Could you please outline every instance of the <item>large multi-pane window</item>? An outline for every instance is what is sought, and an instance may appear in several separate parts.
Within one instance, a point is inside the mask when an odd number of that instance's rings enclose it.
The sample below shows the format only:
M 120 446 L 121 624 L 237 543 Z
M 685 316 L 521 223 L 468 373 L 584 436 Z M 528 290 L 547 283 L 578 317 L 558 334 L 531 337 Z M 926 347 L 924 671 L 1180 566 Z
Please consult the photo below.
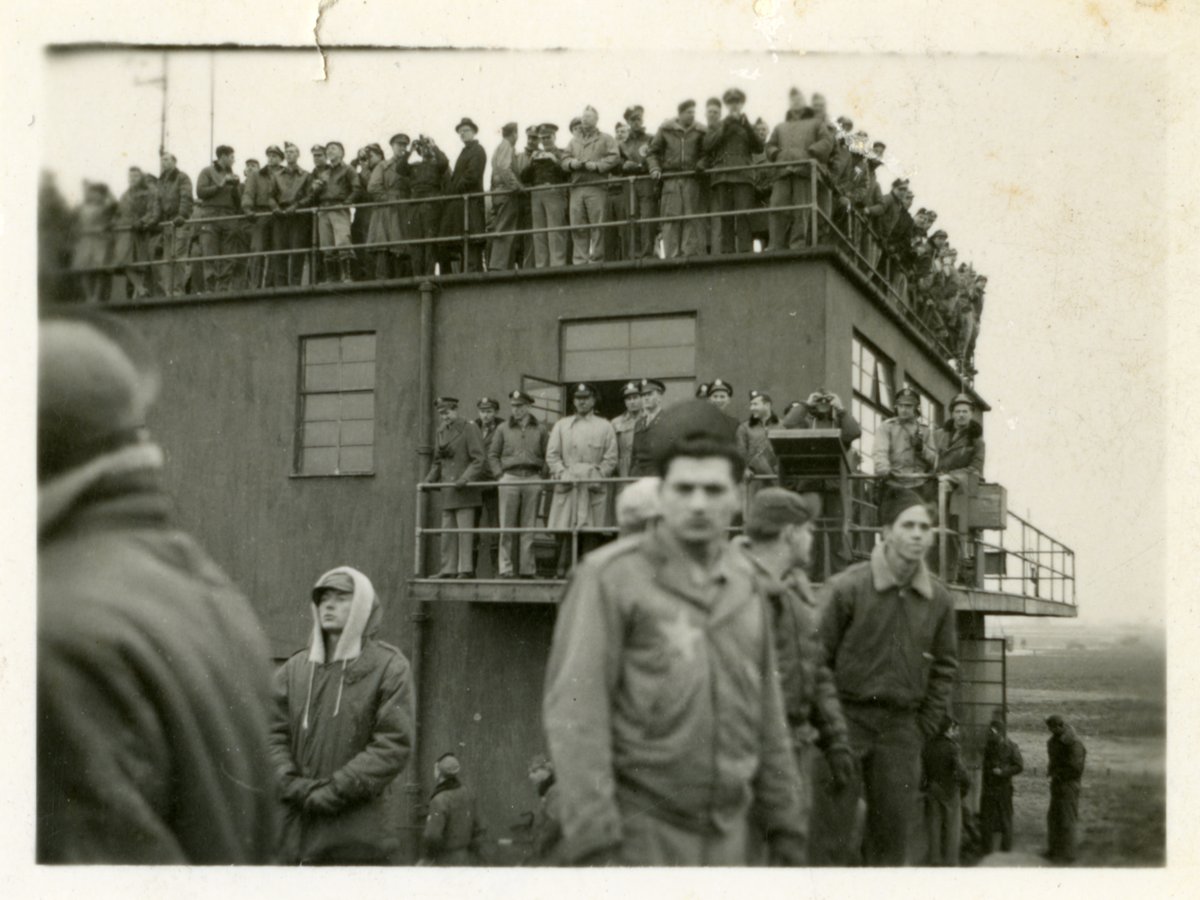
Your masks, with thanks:
M 894 391 L 894 363 L 855 333 L 852 338 L 852 385 L 851 412 L 863 430 L 858 444 L 863 472 L 874 473 L 874 466 L 872 456 L 876 435 L 882 422 L 894 415 L 893 395 Z
M 302 337 L 300 347 L 300 372 L 295 472 L 300 475 L 345 475 L 370 474 L 374 471 L 375 379 L 376 339 L 373 333 Z
M 944 420 L 944 407 L 932 395 L 906 374 L 905 379 L 906 385 L 917 393 L 919 398 L 919 406 L 918 413 L 921 421 L 933 428 L 941 425 Z
M 650 377 L 661 379 L 666 385 L 665 404 L 692 398 L 695 375 L 695 318 L 691 315 L 677 316 L 654 316 L 586 322 L 573 322 L 563 325 L 562 379 L 566 383 L 579 381 L 604 382 Z

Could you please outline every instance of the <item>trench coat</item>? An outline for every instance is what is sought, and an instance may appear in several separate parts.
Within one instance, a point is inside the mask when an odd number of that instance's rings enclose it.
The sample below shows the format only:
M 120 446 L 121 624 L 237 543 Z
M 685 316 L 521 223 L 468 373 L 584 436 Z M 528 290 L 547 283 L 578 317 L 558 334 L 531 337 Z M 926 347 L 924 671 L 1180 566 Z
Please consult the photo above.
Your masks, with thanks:
M 547 526 L 553 529 L 604 525 L 608 484 L 577 484 L 565 479 L 611 477 L 616 470 L 618 462 L 618 446 L 615 432 L 610 422 L 593 414 L 586 417 L 575 415 L 565 417 L 554 424 L 547 446 L 546 459 L 552 478 L 564 481 L 555 485 Z

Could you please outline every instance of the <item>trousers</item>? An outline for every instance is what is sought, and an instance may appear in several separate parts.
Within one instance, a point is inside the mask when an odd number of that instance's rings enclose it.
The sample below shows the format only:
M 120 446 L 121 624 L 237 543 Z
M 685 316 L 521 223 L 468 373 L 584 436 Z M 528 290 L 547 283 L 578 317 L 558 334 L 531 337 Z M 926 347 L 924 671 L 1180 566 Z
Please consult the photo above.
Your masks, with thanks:
M 655 817 L 650 810 L 635 804 L 623 803 L 618 793 L 618 803 L 622 819 L 622 844 L 620 854 L 621 864 L 627 866 L 680 866 L 689 867 L 712 866 L 726 867 L 747 865 L 749 858 L 749 827 L 745 817 L 738 820 L 728 832 L 709 831 L 693 832 Z
M 442 533 L 441 538 L 441 568 L 439 574 L 473 574 L 474 552 L 474 534 Z M 441 516 L 441 528 L 474 528 L 477 507 L 465 507 L 463 508 L 443 510 Z
M 748 211 L 744 214 L 719 216 L 714 218 L 714 227 L 719 235 L 719 242 L 714 241 L 713 252 L 728 253 L 733 252 L 744 253 L 752 251 L 752 238 L 749 213 L 754 207 L 754 185 L 747 183 L 721 182 L 712 186 L 712 212 Z
M 793 249 L 801 249 L 808 245 L 811 211 L 806 208 L 769 213 L 769 250 Z M 770 206 L 773 210 L 780 207 L 808 205 L 812 203 L 811 184 L 807 174 L 782 175 L 773 185 L 770 198 Z
M 901 866 L 906 864 L 913 813 L 917 801 L 921 772 L 921 751 L 923 742 L 915 713 L 847 702 L 843 707 L 849 730 L 850 744 L 857 763 L 853 782 L 840 791 L 834 790 L 831 778 L 818 778 L 812 821 L 821 823 L 821 829 L 814 833 L 811 864 L 842 866 L 865 864 L 871 866 Z M 861 843 L 857 838 L 859 801 L 865 801 L 866 812 Z
M 335 254 L 343 260 L 351 260 L 355 256 L 351 247 L 351 215 L 349 209 L 325 209 L 318 212 L 318 236 L 320 249 L 330 257 Z
M 205 218 L 203 212 L 198 217 L 199 237 L 202 255 L 206 257 L 215 256 L 237 252 L 239 246 L 237 221 L 228 219 L 213 221 Z M 229 259 L 206 260 L 203 264 L 203 277 L 205 292 L 232 290 L 233 285 L 234 261 Z M 221 210 L 210 214 L 214 216 L 221 215 Z
M 177 226 L 170 222 L 164 223 L 161 238 L 162 258 L 177 261 L 159 266 L 157 271 L 160 293 L 164 296 L 172 296 L 184 294 L 186 290 L 187 269 L 186 262 L 191 237 L 189 225 Z
M 521 477 L 506 472 L 499 481 L 499 503 L 500 523 L 503 528 L 531 528 L 535 526 L 542 485 L 525 483 Z M 519 573 L 521 577 L 533 577 L 536 570 L 536 561 L 534 555 L 534 532 L 524 532 L 519 535 Z M 513 574 L 514 568 L 513 544 L 516 538 L 513 534 L 505 534 L 501 537 L 499 553 L 499 571 L 502 576 Z
M 270 268 L 273 276 L 271 282 L 275 287 L 296 286 L 302 285 L 305 261 L 305 251 L 309 248 L 311 241 L 312 218 L 310 214 L 292 213 L 277 217 L 272 220 L 272 244 L 274 249 L 298 251 L 288 254 L 274 257 Z
M 560 228 L 567 224 L 567 203 L 564 191 L 557 189 L 540 189 L 532 192 L 532 221 L 534 229 Z M 534 261 L 537 268 L 566 265 L 568 232 L 561 230 L 549 232 L 538 232 L 533 235 Z
M 947 798 L 939 796 L 931 791 L 926 796 L 924 805 L 927 840 L 927 860 L 929 866 L 957 866 L 959 862 L 961 839 L 961 804 L 957 795 Z
M 701 219 L 688 219 L 683 221 L 662 222 L 664 258 L 702 255 L 705 251 L 705 221 Z M 664 178 L 660 203 L 660 217 L 691 215 L 702 212 L 700 186 L 696 178 L 686 177 Z
M 496 198 L 494 218 L 494 231 L 499 232 L 511 231 L 517 229 L 519 206 L 519 195 L 515 193 Z M 514 236 L 492 237 L 489 255 L 488 266 L 489 270 L 502 270 L 512 268 L 513 258 Z
M 606 221 L 607 189 L 603 183 L 575 185 L 571 188 L 569 204 L 570 223 L 573 229 L 574 256 L 573 261 L 575 265 L 600 262 L 604 261 L 603 236 L 604 229 L 600 225 Z M 589 229 L 580 226 L 593 225 Z
M 1012 789 L 1011 781 L 1005 786 L 991 788 L 985 784 L 981 795 L 980 806 L 980 827 L 983 854 L 991 853 L 995 833 L 1000 832 L 1000 849 L 1005 852 L 1012 850 L 1013 834 L 1013 810 Z
M 1078 809 L 1081 786 L 1079 781 L 1065 781 L 1052 779 L 1050 787 L 1050 803 L 1047 815 L 1047 854 L 1053 858 L 1066 862 L 1073 861 L 1076 854 Z

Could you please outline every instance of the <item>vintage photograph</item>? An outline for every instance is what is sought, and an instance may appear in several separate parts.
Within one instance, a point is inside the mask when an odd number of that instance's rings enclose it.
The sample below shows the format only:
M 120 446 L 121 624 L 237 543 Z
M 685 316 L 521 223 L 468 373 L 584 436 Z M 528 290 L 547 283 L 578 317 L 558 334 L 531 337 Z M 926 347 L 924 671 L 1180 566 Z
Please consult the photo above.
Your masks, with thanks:
M 369 46 L 252 46 L 50 43 L 43 52 L 37 199 L 36 864 L 497 867 L 794 867 L 1155 868 L 1167 865 L 1166 295 L 1166 143 L 1154 139 L 1169 85 L 1166 63 L 1146 56 L 841 53 L 801 44 L 779 4 L 755 3 L 759 49 L 549 48 Z

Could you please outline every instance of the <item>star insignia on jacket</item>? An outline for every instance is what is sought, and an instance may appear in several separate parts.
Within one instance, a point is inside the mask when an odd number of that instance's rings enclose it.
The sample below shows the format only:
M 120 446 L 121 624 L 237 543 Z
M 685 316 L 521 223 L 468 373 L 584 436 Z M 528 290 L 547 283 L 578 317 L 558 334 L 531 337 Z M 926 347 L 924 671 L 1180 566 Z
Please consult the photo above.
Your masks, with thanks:
M 703 629 L 692 624 L 688 619 L 685 613 L 681 613 L 669 622 L 660 624 L 659 628 L 669 647 L 687 662 L 691 662 L 695 658 L 697 641 L 703 637 Z

